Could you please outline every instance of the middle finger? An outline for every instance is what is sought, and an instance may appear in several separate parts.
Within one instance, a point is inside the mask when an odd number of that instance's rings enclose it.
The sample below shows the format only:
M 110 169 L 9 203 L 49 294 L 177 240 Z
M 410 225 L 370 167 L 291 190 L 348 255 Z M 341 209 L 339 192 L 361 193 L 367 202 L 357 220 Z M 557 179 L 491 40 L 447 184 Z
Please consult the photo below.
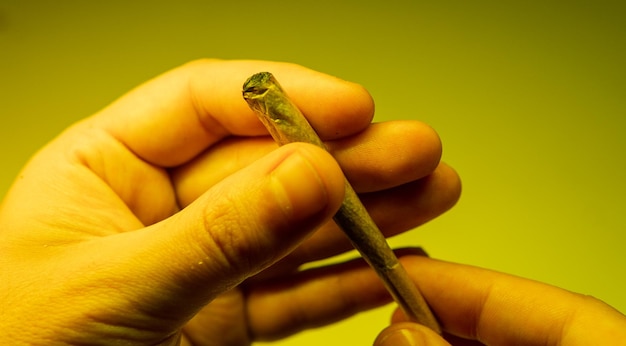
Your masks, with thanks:
M 380 191 L 399 186 L 427 176 L 437 167 L 441 154 L 441 144 L 437 135 L 429 126 L 416 121 L 394 121 L 389 122 L 373 124 L 363 131 L 353 136 L 339 140 L 326 142 L 328 149 L 337 160 L 354 188 L 358 193 Z M 262 137 L 232 137 L 219 143 L 189 163 L 172 170 L 172 178 L 181 208 L 187 205 L 221 180 L 246 166 L 275 149 L 276 145 L 269 136 Z

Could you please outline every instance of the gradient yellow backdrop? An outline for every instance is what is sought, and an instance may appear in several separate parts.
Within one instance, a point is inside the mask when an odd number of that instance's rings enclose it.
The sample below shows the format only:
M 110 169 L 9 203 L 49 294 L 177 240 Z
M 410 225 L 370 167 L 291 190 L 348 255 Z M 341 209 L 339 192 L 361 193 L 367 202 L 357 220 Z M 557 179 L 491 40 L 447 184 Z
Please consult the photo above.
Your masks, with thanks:
M 419 119 L 431 124 L 444 140 L 444 160 L 458 169 L 465 185 L 460 204 L 440 218 L 392 241 L 393 245 L 422 245 L 434 257 L 482 266 L 540 280 L 602 299 L 626 312 L 626 182 L 626 68 L 626 15 L 620 1 L 431 1 L 249 1 L 33 1 L 3 0 L 0 4 L 0 148 L 2 155 L 0 194 L 4 194 L 19 169 L 33 152 L 72 122 L 93 113 L 129 89 L 151 77 L 190 60 L 203 57 L 268 59 L 295 62 L 366 85 L 377 102 L 376 120 Z M 299 334 L 277 345 L 368 345 L 387 323 L 392 306 L 359 315 L 343 323 Z

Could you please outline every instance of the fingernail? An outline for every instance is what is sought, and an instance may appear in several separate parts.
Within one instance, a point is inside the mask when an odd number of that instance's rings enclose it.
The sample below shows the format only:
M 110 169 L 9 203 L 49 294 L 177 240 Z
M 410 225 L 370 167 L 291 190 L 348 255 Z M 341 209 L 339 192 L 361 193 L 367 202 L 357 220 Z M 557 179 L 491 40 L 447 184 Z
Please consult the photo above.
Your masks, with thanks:
M 415 346 L 420 345 L 419 341 L 411 331 L 404 329 L 398 329 L 388 334 L 381 340 L 375 346 Z
M 272 173 L 272 187 L 277 200 L 286 216 L 293 220 L 301 220 L 313 215 L 323 210 L 327 206 L 329 199 L 325 185 L 317 170 L 305 155 L 299 151 L 295 151 L 286 158 L 279 165 Z

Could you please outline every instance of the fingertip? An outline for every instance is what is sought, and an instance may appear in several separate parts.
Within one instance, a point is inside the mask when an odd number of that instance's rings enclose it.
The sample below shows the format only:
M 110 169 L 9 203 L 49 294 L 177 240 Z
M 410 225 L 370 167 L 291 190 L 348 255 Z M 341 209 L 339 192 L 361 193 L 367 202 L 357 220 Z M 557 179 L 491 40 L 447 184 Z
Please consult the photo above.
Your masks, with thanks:
M 279 148 L 240 172 L 229 177 L 202 196 L 206 207 L 201 209 L 207 221 L 221 220 L 221 223 L 207 222 L 211 227 L 200 234 L 207 232 L 220 236 L 224 234 L 238 232 L 238 241 L 229 245 L 227 249 L 237 249 L 229 255 L 231 262 L 236 262 L 238 258 L 245 257 L 249 259 L 258 258 L 258 263 L 271 263 L 285 255 L 334 214 L 343 200 L 345 181 L 340 168 L 332 156 L 322 149 L 310 144 L 300 143 L 292 143 Z M 245 268 L 246 275 L 263 268 Z M 218 243 L 233 242 L 228 235 L 225 240 L 219 240 Z M 215 199 L 216 194 L 220 196 L 220 200 Z
M 456 170 L 449 165 L 445 163 L 440 163 L 436 170 L 439 177 L 438 177 L 441 185 L 446 187 L 444 190 L 443 187 L 440 191 L 445 194 L 441 200 L 446 203 L 442 206 L 445 211 L 453 207 L 459 200 L 461 196 L 462 190 L 462 182 L 460 176 L 456 171 Z
M 375 107 L 373 98 L 366 88 L 360 84 L 344 80 L 335 76 L 314 70 L 298 64 L 283 62 L 244 60 L 232 60 L 218 61 L 211 60 L 199 62 L 193 65 L 203 66 L 212 73 L 208 76 L 220 81 L 213 84 L 212 94 L 223 94 L 225 90 L 231 90 L 230 83 L 237 81 L 237 95 L 228 94 L 212 100 L 208 100 L 211 104 L 207 106 L 208 113 L 215 116 L 224 112 L 249 115 L 245 119 L 256 118 L 246 105 L 240 95 L 241 84 L 252 74 L 264 71 L 271 72 L 276 78 L 285 91 L 311 123 L 322 139 L 327 140 L 339 138 L 360 132 L 370 124 L 373 118 Z M 238 117 L 221 117 L 220 124 L 232 132 L 241 127 L 240 120 L 235 123 L 230 122 Z M 230 100 L 235 95 L 239 102 L 227 102 L 237 106 L 228 110 L 216 107 L 216 100 Z M 247 134 L 257 133 L 259 127 L 246 123 Z
M 321 214 L 320 217 L 331 216 L 339 207 L 344 195 L 345 180 L 340 168 L 332 156 L 323 149 L 305 143 L 295 143 L 286 146 L 284 150 L 292 151 L 271 173 L 271 186 L 282 209 L 288 219 L 294 221 L 304 220 L 313 215 Z
M 291 64 L 287 65 L 288 69 L 279 69 L 274 73 L 286 92 L 307 118 L 323 140 L 332 140 L 356 134 L 369 126 L 374 116 L 375 108 L 374 100 L 370 93 L 363 85 L 300 66 Z
M 375 111 L 375 104 L 374 99 L 370 92 L 362 85 L 354 82 L 346 81 L 342 81 L 345 83 L 346 93 L 347 98 L 355 101 L 351 107 L 351 111 L 355 114 L 361 116 L 363 120 L 365 125 L 369 125 L 374 117 Z
M 441 336 L 427 327 L 413 323 L 405 322 L 391 325 L 385 329 L 379 334 L 374 343 L 374 346 L 408 346 L 429 345 L 433 346 L 446 345 L 450 345 Z
M 366 88 L 359 84 L 347 81 L 339 80 L 330 91 L 325 96 L 326 99 L 322 102 L 311 102 L 311 106 L 316 107 L 310 111 L 316 112 L 321 115 L 311 119 L 312 125 L 324 140 L 331 140 L 350 136 L 360 132 L 367 128 L 371 123 L 373 119 L 375 111 L 374 99 Z M 333 78 L 331 80 L 338 80 Z

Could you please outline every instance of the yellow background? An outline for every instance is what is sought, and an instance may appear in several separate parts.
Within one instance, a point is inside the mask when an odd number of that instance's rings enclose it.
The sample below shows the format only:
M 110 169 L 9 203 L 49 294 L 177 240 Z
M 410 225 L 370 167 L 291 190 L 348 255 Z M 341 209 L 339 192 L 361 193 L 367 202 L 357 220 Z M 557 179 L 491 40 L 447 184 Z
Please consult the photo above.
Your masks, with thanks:
M 320 0 L 290 1 L 42 1 L 3 0 L 0 4 L 0 151 L 2 155 L 0 194 L 4 194 L 14 176 L 33 152 L 69 124 L 94 112 L 139 83 L 186 61 L 203 57 L 269 59 L 295 62 L 366 85 L 377 101 L 377 119 L 420 119 L 434 126 L 444 140 L 444 159 L 458 169 L 465 185 L 460 203 L 452 211 L 415 231 L 392 240 L 393 245 L 421 245 L 435 257 L 492 268 L 551 283 L 602 299 L 626 312 L 626 201 L 626 108 L 625 103 L 626 17 L 620 1 L 435 1 L 429 2 L 407 1 Z M 370 345 L 377 332 L 387 324 L 391 306 L 359 315 L 341 324 L 300 334 L 278 345 Z

